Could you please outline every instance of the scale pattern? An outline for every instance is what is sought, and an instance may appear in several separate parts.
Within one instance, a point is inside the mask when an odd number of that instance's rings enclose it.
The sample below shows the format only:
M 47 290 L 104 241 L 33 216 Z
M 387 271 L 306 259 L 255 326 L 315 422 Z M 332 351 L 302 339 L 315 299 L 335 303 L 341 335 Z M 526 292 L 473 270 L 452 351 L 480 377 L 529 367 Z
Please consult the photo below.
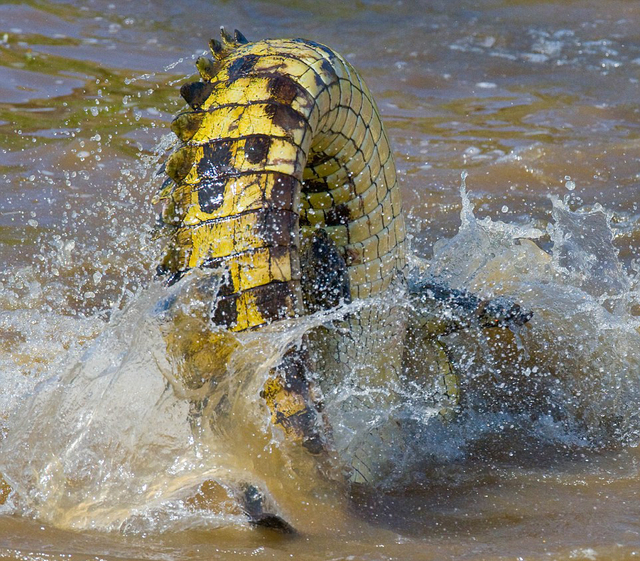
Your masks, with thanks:
M 185 84 L 180 92 L 191 108 L 174 119 L 172 128 L 181 142 L 165 164 L 169 179 L 158 197 L 164 202 L 162 219 L 172 232 L 160 270 L 176 279 L 193 267 L 224 267 L 228 271 L 214 315 L 213 322 L 237 332 L 310 312 L 303 293 L 305 270 L 304 247 L 320 231 L 337 250 L 347 269 L 350 298 L 369 297 L 385 290 L 405 264 L 405 233 L 401 199 L 391 150 L 378 110 L 366 85 L 348 62 L 324 45 L 302 39 L 268 40 L 250 43 L 237 31 L 233 37 L 222 31 L 222 43 L 212 39 L 210 46 L 215 60 L 198 59 L 201 81 Z

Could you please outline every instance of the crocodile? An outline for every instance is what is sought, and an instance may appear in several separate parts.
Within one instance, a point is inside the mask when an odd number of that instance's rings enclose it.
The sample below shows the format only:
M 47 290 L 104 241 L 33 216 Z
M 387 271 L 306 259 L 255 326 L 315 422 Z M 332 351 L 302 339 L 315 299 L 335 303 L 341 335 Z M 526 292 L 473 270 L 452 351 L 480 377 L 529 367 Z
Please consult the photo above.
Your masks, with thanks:
M 157 272 L 172 286 L 194 269 L 212 269 L 220 272 L 215 288 L 202 286 L 200 297 L 212 300 L 207 319 L 214 328 L 195 337 L 186 336 L 194 320 L 187 313 L 174 317 L 174 329 L 166 334 L 169 351 L 186 357 L 182 383 L 195 390 L 205 388 L 199 407 L 206 401 L 206 387 L 216 383 L 237 343 L 232 334 L 263 328 L 273 323 L 377 298 L 382 305 L 362 306 L 326 327 L 307 333 L 305 343 L 289 350 L 266 382 L 261 393 L 275 425 L 313 454 L 321 454 L 328 447 L 338 448 L 347 465 L 351 484 L 372 483 L 387 471 L 384 449 L 397 443 L 397 433 L 382 422 L 376 427 L 368 413 L 402 405 L 401 388 L 408 372 L 427 359 L 435 365 L 448 415 L 459 403 L 458 378 L 439 336 L 470 326 L 489 327 L 525 324 L 532 315 L 507 299 L 484 300 L 463 290 L 454 290 L 408 266 L 402 199 L 390 144 L 373 96 L 356 70 L 346 59 L 325 45 L 306 39 L 269 39 L 250 42 L 237 30 L 232 34 L 221 29 L 221 39 L 209 41 L 212 58 L 200 57 L 195 63 L 201 79 L 184 84 L 179 91 L 189 107 L 171 122 L 178 141 L 163 167 L 167 177 L 155 200 L 162 203 L 161 224 L 168 240 Z M 319 394 L 328 394 L 346 379 L 354 379 L 354 387 L 368 390 L 321 411 Z M 257 525 L 265 519 L 252 491 L 247 512 L 261 512 L 252 518 Z M 394 305 L 392 294 L 401 291 L 412 305 Z M 339 426 L 346 412 L 354 426 Z

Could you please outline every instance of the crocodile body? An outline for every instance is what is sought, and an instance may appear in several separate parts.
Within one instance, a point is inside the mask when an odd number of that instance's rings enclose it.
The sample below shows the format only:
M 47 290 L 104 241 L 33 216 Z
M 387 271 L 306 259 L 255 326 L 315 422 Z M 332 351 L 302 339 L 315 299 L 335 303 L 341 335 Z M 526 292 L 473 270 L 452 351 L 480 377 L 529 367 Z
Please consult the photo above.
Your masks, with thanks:
M 173 282 L 194 267 L 223 268 L 227 273 L 217 295 L 212 322 L 233 332 L 258 328 L 273 321 L 307 314 L 355 299 L 379 295 L 389 288 L 405 268 L 405 227 L 392 153 L 375 101 L 360 76 L 345 59 L 324 45 L 301 39 L 267 40 L 250 43 L 238 32 L 233 38 L 223 32 L 221 44 L 213 39 L 210 45 L 214 60 L 198 59 L 201 81 L 185 84 L 180 91 L 190 109 L 176 117 L 171 127 L 181 143 L 165 164 L 169 178 L 159 198 L 164 200 L 163 219 L 172 236 L 160 268 Z M 327 375 L 323 381 L 329 386 L 345 375 L 349 365 L 366 363 L 373 351 L 386 358 L 363 374 L 367 385 L 382 388 L 400 375 L 404 329 L 395 329 L 395 338 L 382 331 L 390 320 L 402 323 L 401 311 L 366 310 L 348 318 L 349 336 L 316 334 L 314 363 Z M 263 391 L 276 423 L 316 452 L 320 448 L 305 370 L 310 357 L 288 357 Z M 178 352 L 200 354 L 182 340 Z M 205 338 L 207 345 L 225 345 Z
M 238 32 L 232 37 L 223 31 L 222 42 L 210 41 L 213 60 L 202 58 L 196 63 L 202 80 L 183 85 L 180 92 L 190 108 L 176 117 L 172 127 L 180 142 L 166 163 L 167 180 L 158 198 L 165 202 L 162 217 L 171 237 L 159 270 L 175 283 L 190 269 L 211 267 L 225 271 L 211 314 L 212 323 L 226 329 L 196 338 L 183 337 L 180 324 L 169 344 L 173 351 L 192 357 L 191 368 L 200 370 L 195 387 L 207 377 L 206 369 L 222 363 L 233 345 L 223 334 L 259 328 L 274 321 L 308 314 L 358 299 L 377 297 L 406 284 L 405 229 L 401 197 L 389 142 L 372 95 L 357 72 L 345 59 L 324 45 L 301 39 L 248 41 Z M 396 390 L 402 383 L 403 370 L 428 360 L 434 363 L 450 405 L 457 404 L 457 382 L 444 348 L 435 339 L 484 309 L 480 300 L 446 289 L 413 282 L 419 307 L 433 295 L 441 303 L 454 296 L 451 304 L 463 313 L 445 325 L 431 317 L 414 317 L 401 306 L 369 306 L 348 315 L 335 330 L 311 332 L 304 350 L 291 351 L 266 384 L 263 393 L 274 422 L 317 454 L 325 445 L 309 380 L 309 368 L 319 371 L 320 388 L 326 394 L 354 375 L 354 396 L 339 400 L 339 410 L 324 410 L 335 444 L 352 469 L 352 481 L 367 482 L 384 471 L 383 448 L 398 445 L 388 426 L 375 427 L 369 412 L 393 409 L 402 399 Z M 341 433 L 340 421 L 347 415 L 354 425 Z M 407 340 L 415 347 L 409 361 L 404 347 Z
M 351 483 L 373 482 L 384 474 L 386 451 L 401 444 L 402 436 L 387 424 L 374 422 L 380 412 L 397 407 L 402 400 L 397 390 L 410 375 L 420 377 L 429 363 L 449 406 L 457 405 L 457 378 L 438 337 L 460 328 L 522 325 L 532 316 L 508 301 L 486 301 L 406 271 L 405 230 L 400 192 L 388 139 L 371 93 L 352 66 L 327 46 L 301 39 L 248 42 L 237 30 L 234 37 L 222 31 L 222 42 L 210 41 L 213 59 L 199 58 L 197 65 L 202 81 L 185 84 L 180 91 L 189 106 L 171 125 L 180 142 L 165 165 L 168 177 L 156 199 L 163 202 L 162 218 L 170 239 L 158 271 L 173 285 L 191 269 L 211 268 L 223 272 L 213 287 L 207 282 L 188 285 L 185 301 L 175 307 L 171 296 L 160 311 L 174 307 L 164 335 L 169 353 L 178 356 L 182 369 L 180 383 L 196 414 L 206 407 L 210 388 L 225 374 L 226 363 L 237 345 L 235 334 L 264 326 L 274 321 L 318 312 L 358 299 L 377 298 L 375 305 L 358 308 L 330 327 L 316 329 L 306 335 L 305 344 L 286 353 L 265 384 L 262 393 L 275 425 L 316 455 L 336 446 L 349 469 Z M 251 481 L 234 490 L 252 524 L 290 534 L 296 531 L 270 508 L 269 499 Z M 321 413 L 313 382 L 318 381 L 325 395 L 342 386 L 350 378 L 357 391 Z M 395 297 L 380 297 L 397 287 L 401 287 L 412 305 L 394 305 Z M 217 485 L 207 481 L 192 499 L 194 505 L 211 499 L 205 491 Z M 193 300 L 208 300 L 213 307 L 197 314 L 189 307 Z M 12 491 L 0 474 L 0 505 Z

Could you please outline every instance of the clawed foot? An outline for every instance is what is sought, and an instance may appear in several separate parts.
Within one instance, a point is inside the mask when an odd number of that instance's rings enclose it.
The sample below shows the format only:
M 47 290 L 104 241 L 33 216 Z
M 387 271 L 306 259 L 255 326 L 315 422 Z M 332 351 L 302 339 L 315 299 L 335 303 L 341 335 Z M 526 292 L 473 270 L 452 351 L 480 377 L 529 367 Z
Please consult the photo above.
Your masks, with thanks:
M 445 335 L 463 329 L 475 326 L 479 326 L 483 328 L 498 327 L 515 327 L 525 325 L 533 316 L 533 312 L 524 310 L 520 305 L 505 297 L 498 297 L 487 300 L 483 300 L 474 294 L 465 290 L 451 288 L 444 284 L 429 278 L 414 277 L 408 278 L 409 293 L 412 299 L 413 309 L 415 316 L 414 321 L 418 325 L 423 325 L 425 333 L 431 336 Z
M 479 306 L 477 316 L 480 323 L 481 327 L 506 327 L 521 326 L 528 322 L 534 315 L 532 311 L 526 311 L 518 304 L 504 297 L 499 297 L 485 301 Z
M 255 485 L 248 484 L 243 488 L 242 504 L 251 524 L 258 527 L 273 530 L 279 533 L 287 535 L 295 535 L 297 532 L 294 527 L 278 515 L 269 512 L 265 512 L 265 497 Z

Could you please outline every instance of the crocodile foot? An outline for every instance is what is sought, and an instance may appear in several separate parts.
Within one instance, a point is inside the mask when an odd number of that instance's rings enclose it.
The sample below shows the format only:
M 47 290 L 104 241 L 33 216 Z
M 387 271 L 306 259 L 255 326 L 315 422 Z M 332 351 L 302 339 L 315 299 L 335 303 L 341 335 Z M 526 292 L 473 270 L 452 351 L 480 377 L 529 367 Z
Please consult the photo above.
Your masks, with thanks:
M 280 516 L 271 512 L 265 512 L 265 497 L 261 491 L 253 485 L 249 484 L 243 488 L 242 504 L 251 524 L 257 527 L 272 530 L 285 535 L 296 535 L 297 533 L 294 527 Z

